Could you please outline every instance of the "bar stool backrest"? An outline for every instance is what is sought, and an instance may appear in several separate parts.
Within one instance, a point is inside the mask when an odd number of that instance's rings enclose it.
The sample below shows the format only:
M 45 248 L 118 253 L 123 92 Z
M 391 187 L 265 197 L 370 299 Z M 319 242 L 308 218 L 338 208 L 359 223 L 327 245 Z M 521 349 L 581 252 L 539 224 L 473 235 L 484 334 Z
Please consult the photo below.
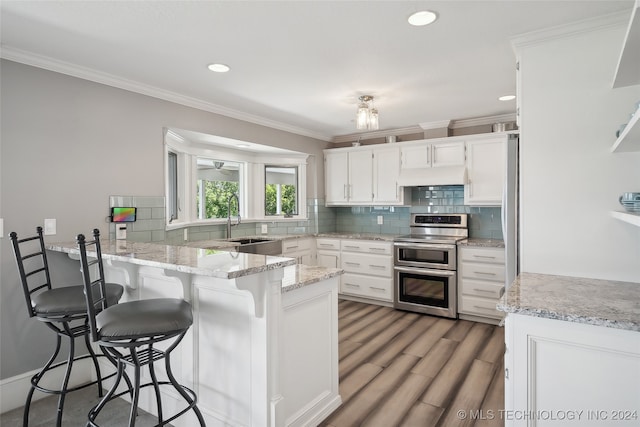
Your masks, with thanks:
M 51 282 L 43 234 L 43 229 L 39 226 L 37 229 L 37 235 L 21 239 L 18 239 L 17 232 L 11 232 L 10 236 L 23 290 L 27 308 L 30 317 L 36 316 L 34 305 L 32 301 L 32 296 L 40 292 L 51 290 Z
M 88 318 L 92 340 L 96 342 L 99 338 L 96 323 L 96 314 L 105 309 L 110 305 L 106 296 L 106 287 L 102 257 L 99 235 L 100 235 L 99 229 L 93 229 L 93 240 L 87 241 L 83 234 L 77 235 L 77 241 L 80 253 L 81 270 L 85 291 Z M 93 248 L 96 253 L 96 258 L 89 260 L 87 253 Z M 91 268 L 96 265 L 98 268 Z

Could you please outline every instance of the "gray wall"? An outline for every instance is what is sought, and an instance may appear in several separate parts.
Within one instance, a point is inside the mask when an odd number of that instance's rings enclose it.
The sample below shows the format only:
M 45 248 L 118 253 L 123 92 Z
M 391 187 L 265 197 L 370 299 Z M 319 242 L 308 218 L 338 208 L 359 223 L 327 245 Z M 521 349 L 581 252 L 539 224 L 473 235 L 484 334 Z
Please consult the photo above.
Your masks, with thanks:
M 70 241 L 77 234 L 98 227 L 104 236 L 109 230 L 106 220 L 110 195 L 164 196 L 163 127 L 175 127 L 299 151 L 316 156 L 318 169 L 310 168 L 308 186 L 308 198 L 316 198 L 323 194 L 322 151 L 329 143 L 253 124 L 115 88 L 8 61 L 2 60 L 0 67 L 1 89 L 1 124 L 0 217 L 4 218 L 4 235 L 14 230 L 20 235 L 32 235 L 45 218 L 57 218 L 57 236 L 47 236 L 47 241 Z M 41 367 L 45 362 L 54 342 L 53 334 L 40 322 L 28 319 L 9 241 L 5 236 L 0 242 L 0 320 L 2 341 L 0 347 L 0 378 L 4 379 Z M 56 273 L 56 278 L 63 279 L 66 273 Z

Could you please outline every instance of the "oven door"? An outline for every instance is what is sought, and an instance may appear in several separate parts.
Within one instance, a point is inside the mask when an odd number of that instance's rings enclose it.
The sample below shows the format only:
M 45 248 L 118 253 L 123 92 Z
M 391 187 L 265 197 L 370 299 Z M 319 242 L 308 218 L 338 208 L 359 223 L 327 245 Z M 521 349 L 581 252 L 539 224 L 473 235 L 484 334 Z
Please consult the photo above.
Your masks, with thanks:
M 457 318 L 457 279 L 455 271 L 405 267 L 395 266 L 394 271 L 394 307 L 399 309 L 451 318 Z
M 456 270 L 456 245 L 448 244 L 420 243 L 416 242 L 394 242 L 394 248 L 395 266 L 401 266 Z

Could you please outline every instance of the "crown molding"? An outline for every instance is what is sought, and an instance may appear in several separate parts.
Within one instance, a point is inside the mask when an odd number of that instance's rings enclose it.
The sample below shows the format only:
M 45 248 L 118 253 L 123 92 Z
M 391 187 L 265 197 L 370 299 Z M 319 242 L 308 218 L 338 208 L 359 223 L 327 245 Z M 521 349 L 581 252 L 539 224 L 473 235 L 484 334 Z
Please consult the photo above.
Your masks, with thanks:
M 429 122 L 419 123 L 420 128 L 423 130 L 427 130 L 445 128 L 449 128 L 452 122 L 451 120 L 445 120 L 441 121 Z
M 356 141 L 360 139 L 365 139 L 382 138 L 388 136 L 396 136 L 423 132 L 423 129 L 419 126 L 412 126 L 403 128 L 382 130 L 369 132 L 360 133 L 356 133 L 336 136 L 332 138 L 331 142 L 336 143 L 349 142 Z
M 484 125 L 497 123 L 504 122 L 512 122 L 516 121 L 516 115 L 517 114 L 513 113 L 491 116 L 477 118 L 458 120 L 452 121 L 450 128 L 455 129 Z
M 330 136 L 262 117 L 183 95 L 139 82 L 123 78 L 107 73 L 26 51 L 8 46 L 2 45 L 0 51 L 1 58 L 86 80 L 129 91 L 209 112 L 255 124 L 295 134 L 325 141 L 332 141 Z
M 629 12 L 617 12 L 615 13 L 586 19 L 569 24 L 552 27 L 546 29 L 529 32 L 514 37 L 510 39 L 513 49 L 516 50 L 526 47 L 533 46 L 555 40 L 578 35 L 585 33 L 609 28 L 627 24 L 629 20 Z

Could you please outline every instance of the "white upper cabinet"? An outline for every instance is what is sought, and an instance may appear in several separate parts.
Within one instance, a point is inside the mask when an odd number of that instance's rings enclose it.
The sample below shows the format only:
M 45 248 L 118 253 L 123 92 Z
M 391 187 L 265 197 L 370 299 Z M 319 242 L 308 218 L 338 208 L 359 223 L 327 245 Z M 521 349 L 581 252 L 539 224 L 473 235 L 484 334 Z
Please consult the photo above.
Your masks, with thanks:
M 465 146 L 463 141 L 459 141 L 457 142 L 441 142 L 432 144 L 431 167 L 465 166 Z
M 465 144 L 462 138 L 443 138 L 436 140 L 407 141 L 400 144 L 401 160 L 399 186 L 449 185 L 461 185 L 465 183 Z
M 464 166 L 465 162 L 465 154 L 464 141 L 450 142 L 439 142 L 435 143 L 424 141 L 420 141 L 404 145 L 400 148 L 401 154 L 401 169 L 420 169 L 433 167 Z
M 399 186 L 398 180 L 400 169 L 400 148 L 396 145 L 382 145 L 381 148 L 375 148 L 373 153 L 374 201 L 377 204 L 393 205 L 402 204 L 404 201 L 404 188 Z
M 327 206 L 372 205 L 403 205 L 405 190 L 399 186 L 398 179 L 400 164 L 400 148 L 395 145 L 385 144 L 371 148 L 354 148 L 325 150 L 325 202 Z
M 333 149 L 335 150 L 325 150 L 325 201 L 327 205 L 342 205 L 372 203 L 373 198 L 373 153 L 372 149 L 348 150 Z
M 348 166 L 348 152 L 342 151 L 332 150 L 330 151 L 325 151 L 325 194 L 326 204 L 345 204 L 348 200 L 348 176 L 349 171 Z
M 464 199 L 465 205 L 481 205 L 486 206 L 497 205 L 501 205 L 504 182 L 506 175 L 506 146 L 507 140 L 505 136 L 501 136 L 492 138 L 467 141 L 467 169 L 468 179 L 464 191 Z
M 372 202 L 373 198 L 373 150 L 367 149 L 349 152 L 348 167 L 349 165 L 349 201 L 353 203 L 361 203 Z

